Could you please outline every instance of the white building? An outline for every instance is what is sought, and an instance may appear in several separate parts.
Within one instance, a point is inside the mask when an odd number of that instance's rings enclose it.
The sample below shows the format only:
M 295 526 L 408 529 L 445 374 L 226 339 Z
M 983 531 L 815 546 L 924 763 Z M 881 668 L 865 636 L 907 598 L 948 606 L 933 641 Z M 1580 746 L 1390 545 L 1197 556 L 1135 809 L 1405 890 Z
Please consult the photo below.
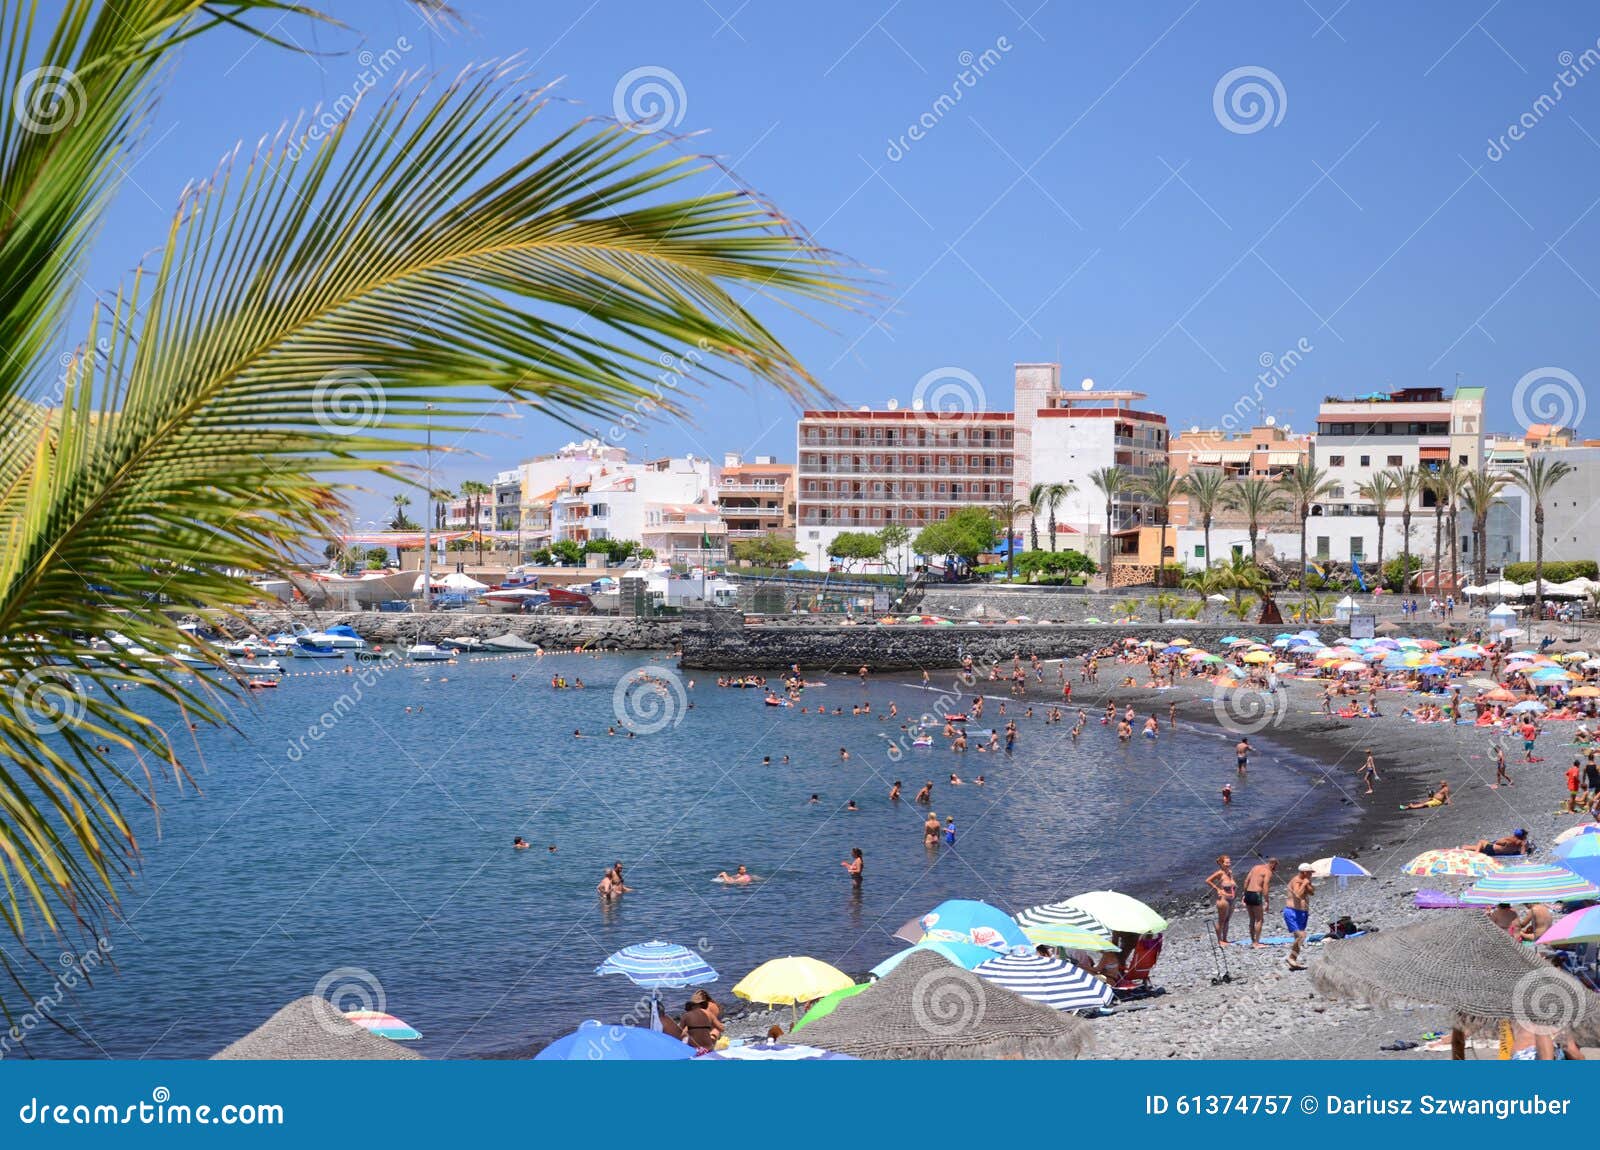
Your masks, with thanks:
M 586 476 L 572 480 L 552 501 L 550 528 L 553 543 L 568 539 L 581 543 L 597 539 L 642 540 L 651 507 L 709 504 L 713 493 L 710 462 L 691 457 L 658 459 L 647 463 L 602 466 Z

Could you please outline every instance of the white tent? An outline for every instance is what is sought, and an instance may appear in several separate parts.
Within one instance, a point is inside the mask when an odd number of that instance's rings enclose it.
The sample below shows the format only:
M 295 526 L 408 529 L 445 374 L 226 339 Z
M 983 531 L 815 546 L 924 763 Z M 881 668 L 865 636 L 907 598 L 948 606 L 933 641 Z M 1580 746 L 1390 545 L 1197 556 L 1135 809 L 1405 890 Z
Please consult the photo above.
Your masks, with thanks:
M 1565 582 L 1553 583 L 1546 581 L 1545 586 L 1545 595 L 1563 598 L 1580 598 L 1586 596 L 1596 584 L 1585 578 L 1576 578 Z
M 1469 587 L 1465 589 L 1465 594 L 1472 596 L 1491 597 L 1503 599 L 1509 597 L 1520 597 L 1524 592 L 1521 584 L 1502 579 L 1479 587 Z
M 1347 595 L 1339 601 L 1335 608 L 1334 619 L 1339 622 L 1347 622 L 1356 609 L 1353 599 Z
M 441 576 L 434 576 L 432 583 L 433 587 L 453 592 L 475 592 L 487 590 L 489 586 L 460 572 L 451 572 Z M 413 582 L 412 591 L 418 593 L 422 592 L 424 576 L 420 573 Z

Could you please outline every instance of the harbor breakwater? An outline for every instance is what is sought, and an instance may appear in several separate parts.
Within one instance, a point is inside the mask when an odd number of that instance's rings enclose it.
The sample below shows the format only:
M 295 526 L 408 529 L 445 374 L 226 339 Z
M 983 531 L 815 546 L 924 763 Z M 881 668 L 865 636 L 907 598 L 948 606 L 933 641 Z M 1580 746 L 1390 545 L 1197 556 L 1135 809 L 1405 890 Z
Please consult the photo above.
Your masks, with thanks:
M 345 623 L 371 644 L 437 643 L 445 639 L 470 637 L 484 639 L 510 634 L 552 651 L 581 647 L 614 650 L 676 650 L 682 630 L 678 620 L 606 616 L 529 615 L 445 612 L 430 614 L 363 612 L 335 613 L 282 610 L 247 613 L 243 623 L 224 620 L 218 626 L 238 636 L 253 631 L 264 635 L 288 630 L 293 622 L 319 629 Z

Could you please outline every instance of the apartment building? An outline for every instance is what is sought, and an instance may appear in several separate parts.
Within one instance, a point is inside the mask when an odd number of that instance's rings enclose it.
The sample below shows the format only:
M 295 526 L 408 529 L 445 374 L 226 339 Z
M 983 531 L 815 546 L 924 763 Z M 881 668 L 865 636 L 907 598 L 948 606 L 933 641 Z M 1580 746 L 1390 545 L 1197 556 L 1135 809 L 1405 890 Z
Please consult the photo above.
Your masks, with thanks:
M 734 541 L 774 534 L 794 538 L 796 511 L 795 486 L 795 466 L 777 462 L 773 456 L 757 456 L 748 462 L 736 453 L 729 453 L 725 457 L 715 488 L 715 502 L 727 529 L 727 539 Z
M 947 416 L 920 410 L 805 410 L 797 426 L 797 542 L 809 562 L 824 566 L 827 546 L 843 531 L 875 531 L 890 524 L 902 524 L 913 532 L 966 506 L 990 507 L 1011 497 L 1014 487 L 1014 423 L 1010 412 L 984 412 Z
M 666 505 L 687 506 L 711 503 L 712 478 L 709 462 L 690 456 L 660 459 L 638 464 L 603 465 L 586 476 L 572 480 L 555 495 L 551 504 L 551 541 L 570 539 L 582 543 L 597 539 L 642 540 L 650 508 Z

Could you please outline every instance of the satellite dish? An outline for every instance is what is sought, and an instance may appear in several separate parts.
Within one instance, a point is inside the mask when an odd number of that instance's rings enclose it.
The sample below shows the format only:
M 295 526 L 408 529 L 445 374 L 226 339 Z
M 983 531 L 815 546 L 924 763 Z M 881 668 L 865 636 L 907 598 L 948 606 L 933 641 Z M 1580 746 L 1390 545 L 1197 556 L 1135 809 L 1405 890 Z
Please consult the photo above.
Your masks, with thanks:
M 1193 425 L 1190 429 L 1190 434 L 1199 434 L 1200 430 L 1199 425 Z
M 870 405 L 861 405 L 858 409 L 859 412 L 866 413 L 871 411 Z
M 892 398 L 887 401 L 886 408 L 890 411 L 898 410 L 899 404 L 897 399 Z
M 1271 427 L 1276 425 L 1276 420 L 1275 416 L 1269 415 L 1264 420 L 1266 426 Z
M 913 410 L 919 411 L 923 410 L 924 404 L 923 400 L 919 398 L 920 399 L 914 399 L 912 404 Z
M 1083 391 L 1088 392 L 1093 390 L 1094 386 L 1094 380 L 1086 376 L 1081 382 L 1080 386 Z

